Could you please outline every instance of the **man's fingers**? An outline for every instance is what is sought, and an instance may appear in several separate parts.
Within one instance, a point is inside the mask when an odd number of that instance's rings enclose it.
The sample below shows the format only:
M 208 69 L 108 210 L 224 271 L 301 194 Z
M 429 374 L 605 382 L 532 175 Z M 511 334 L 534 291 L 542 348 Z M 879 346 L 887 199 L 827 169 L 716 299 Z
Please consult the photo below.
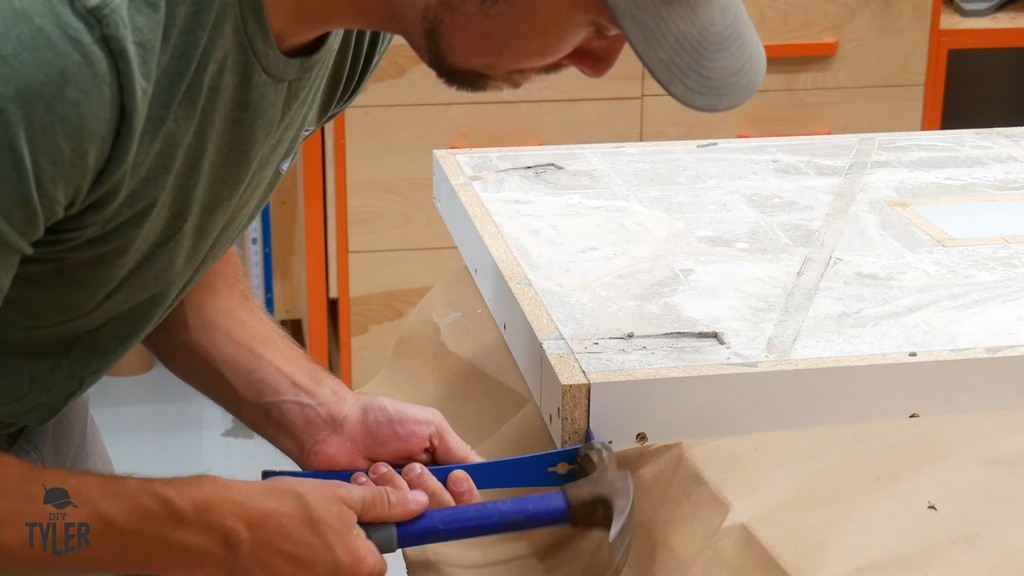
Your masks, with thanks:
M 410 486 L 403 479 L 394 468 L 385 463 L 379 462 L 371 466 L 368 471 L 368 476 L 373 485 L 389 487 L 398 490 L 408 490 Z
M 470 476 L 464 471 L 460 470 L 456 470 L 449 474 L 447 485 L 447 491 L 452 497 L 456 505 L 472 504 L 482 500 L 481 496 Z
M 427 494 L 430 508 L 444 507 L 477 502 L 481 500 L 479 492 L 469 475 L 464 471 L 458 470 L 449 475 L 447 485 L 443 484 L 422 464 L 412 463 L 403 467 L 400 473 L 386 463 L 376 463 L 368 469 L 368 473 L 358 472 L 352 476 L 351 483 L 358 486 L 371 487 L 385 487 L 399 491 L 418 490 Z
M 364 523 L 393 522 L 399 522 L 409 520 L 419 515 L 426 510 L 429 504 L 429 499 L 425 492 L 417 490 L 401 490 L 389 487 L 381 487 L 369 485 L 362 486 L 353 485 L 341 491 L 341 495 L 346 504 L 356 515 L 359 521 Z
M 428 470 L 422 464 L 409 464 L 403 468 L 402 475 L 410 488 L 417 490 L 421 490 L 427 494 L 430 500 L 430 507 L 434 508 L 454 506 L 455 502 L 452 495 L 448 493 L 444 485 Z

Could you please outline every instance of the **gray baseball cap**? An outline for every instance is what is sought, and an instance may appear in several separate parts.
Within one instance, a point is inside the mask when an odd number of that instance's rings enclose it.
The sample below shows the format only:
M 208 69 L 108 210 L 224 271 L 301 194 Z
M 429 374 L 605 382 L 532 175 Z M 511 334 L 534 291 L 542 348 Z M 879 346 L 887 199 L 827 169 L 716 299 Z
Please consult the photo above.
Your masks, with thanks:
M 604 0 L 634 52 L 661 87 L 681 104 L 698 111 L 715 112 L 730 110 L 745 103 L 756 93 L 764 78 L 767 61 L 763 45 L 749 16 L 742 0 Z

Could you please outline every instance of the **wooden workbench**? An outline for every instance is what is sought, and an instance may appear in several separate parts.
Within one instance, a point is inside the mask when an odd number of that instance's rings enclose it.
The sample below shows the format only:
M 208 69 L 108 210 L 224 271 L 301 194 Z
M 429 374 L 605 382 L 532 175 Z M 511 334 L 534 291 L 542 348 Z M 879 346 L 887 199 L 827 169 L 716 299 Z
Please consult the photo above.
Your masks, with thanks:
M 436 151 L 433 199 L 558 444 L 580 442 L 588 426 L 600 438 L 622 445 L 991 409 L 1024 408 L 1024 174 L 1024 129 L 902 133 Z

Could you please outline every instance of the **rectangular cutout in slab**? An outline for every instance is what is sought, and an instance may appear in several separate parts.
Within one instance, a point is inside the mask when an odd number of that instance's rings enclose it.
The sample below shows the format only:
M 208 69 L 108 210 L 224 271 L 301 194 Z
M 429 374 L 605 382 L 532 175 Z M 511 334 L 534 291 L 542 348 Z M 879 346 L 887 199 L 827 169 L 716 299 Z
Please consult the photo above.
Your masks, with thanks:
M 983 238 L 1024 236 L 1024 200 L 1015 202 L 988 202 L 953 204 L 921 205 L 914 207 L 917 212 L 943 229 L 954 238 L 960 240 Z
M 916 200 L 905 202 L 893 202 L 889 204 L 910 221 L 947 247 L 955 247 L 1017 243 L 1024 243 L 1024 196 L 1000 196 L 994 197 Z

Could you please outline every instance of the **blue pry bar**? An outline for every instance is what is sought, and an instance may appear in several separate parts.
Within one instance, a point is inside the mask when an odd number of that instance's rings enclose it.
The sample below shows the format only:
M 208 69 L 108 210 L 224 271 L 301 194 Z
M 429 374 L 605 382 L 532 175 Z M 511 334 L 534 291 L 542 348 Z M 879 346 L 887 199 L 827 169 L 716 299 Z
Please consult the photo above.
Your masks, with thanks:
M 441 483 L 446 483 L 448 477 L 454 470 L 462 470 L 469 474 L 477 488 L 482 490 L 493 489 L 545 487 L 558 487 L 577 480 L 576 458 L 581 446 L 567 448 L 532 454 L 488 461 L 450 465 L 432 466 L 427 468 Z M 364 471 L 329 471 L 325 470 L 307 471 L 267 470 L 262 472 L 262 480 L 280 476 L 285 476 L 312 479 L 331 480 L 349 482 L 355 473 Z
M 432 466 L 427 468 L 441 483 L 446 483 L 449 475 L 456 470 L 462 470 L 469 474 L 477 488 L 481 490 L 497 489 L 559 487 L 579 479 L 576 466 L 576 458 L 582 446 L 578 445 L 538 453 L 480 462 L 449 465 Z M 263 470 L 262 480 L 281 476 L 349 482 L 354 474 L 365 470 L 336 471 L 322 470 L 301 471 L 283 470 Z M 586 438 L 588 443 L 594 441 L 594 434 L 588 428 Z

